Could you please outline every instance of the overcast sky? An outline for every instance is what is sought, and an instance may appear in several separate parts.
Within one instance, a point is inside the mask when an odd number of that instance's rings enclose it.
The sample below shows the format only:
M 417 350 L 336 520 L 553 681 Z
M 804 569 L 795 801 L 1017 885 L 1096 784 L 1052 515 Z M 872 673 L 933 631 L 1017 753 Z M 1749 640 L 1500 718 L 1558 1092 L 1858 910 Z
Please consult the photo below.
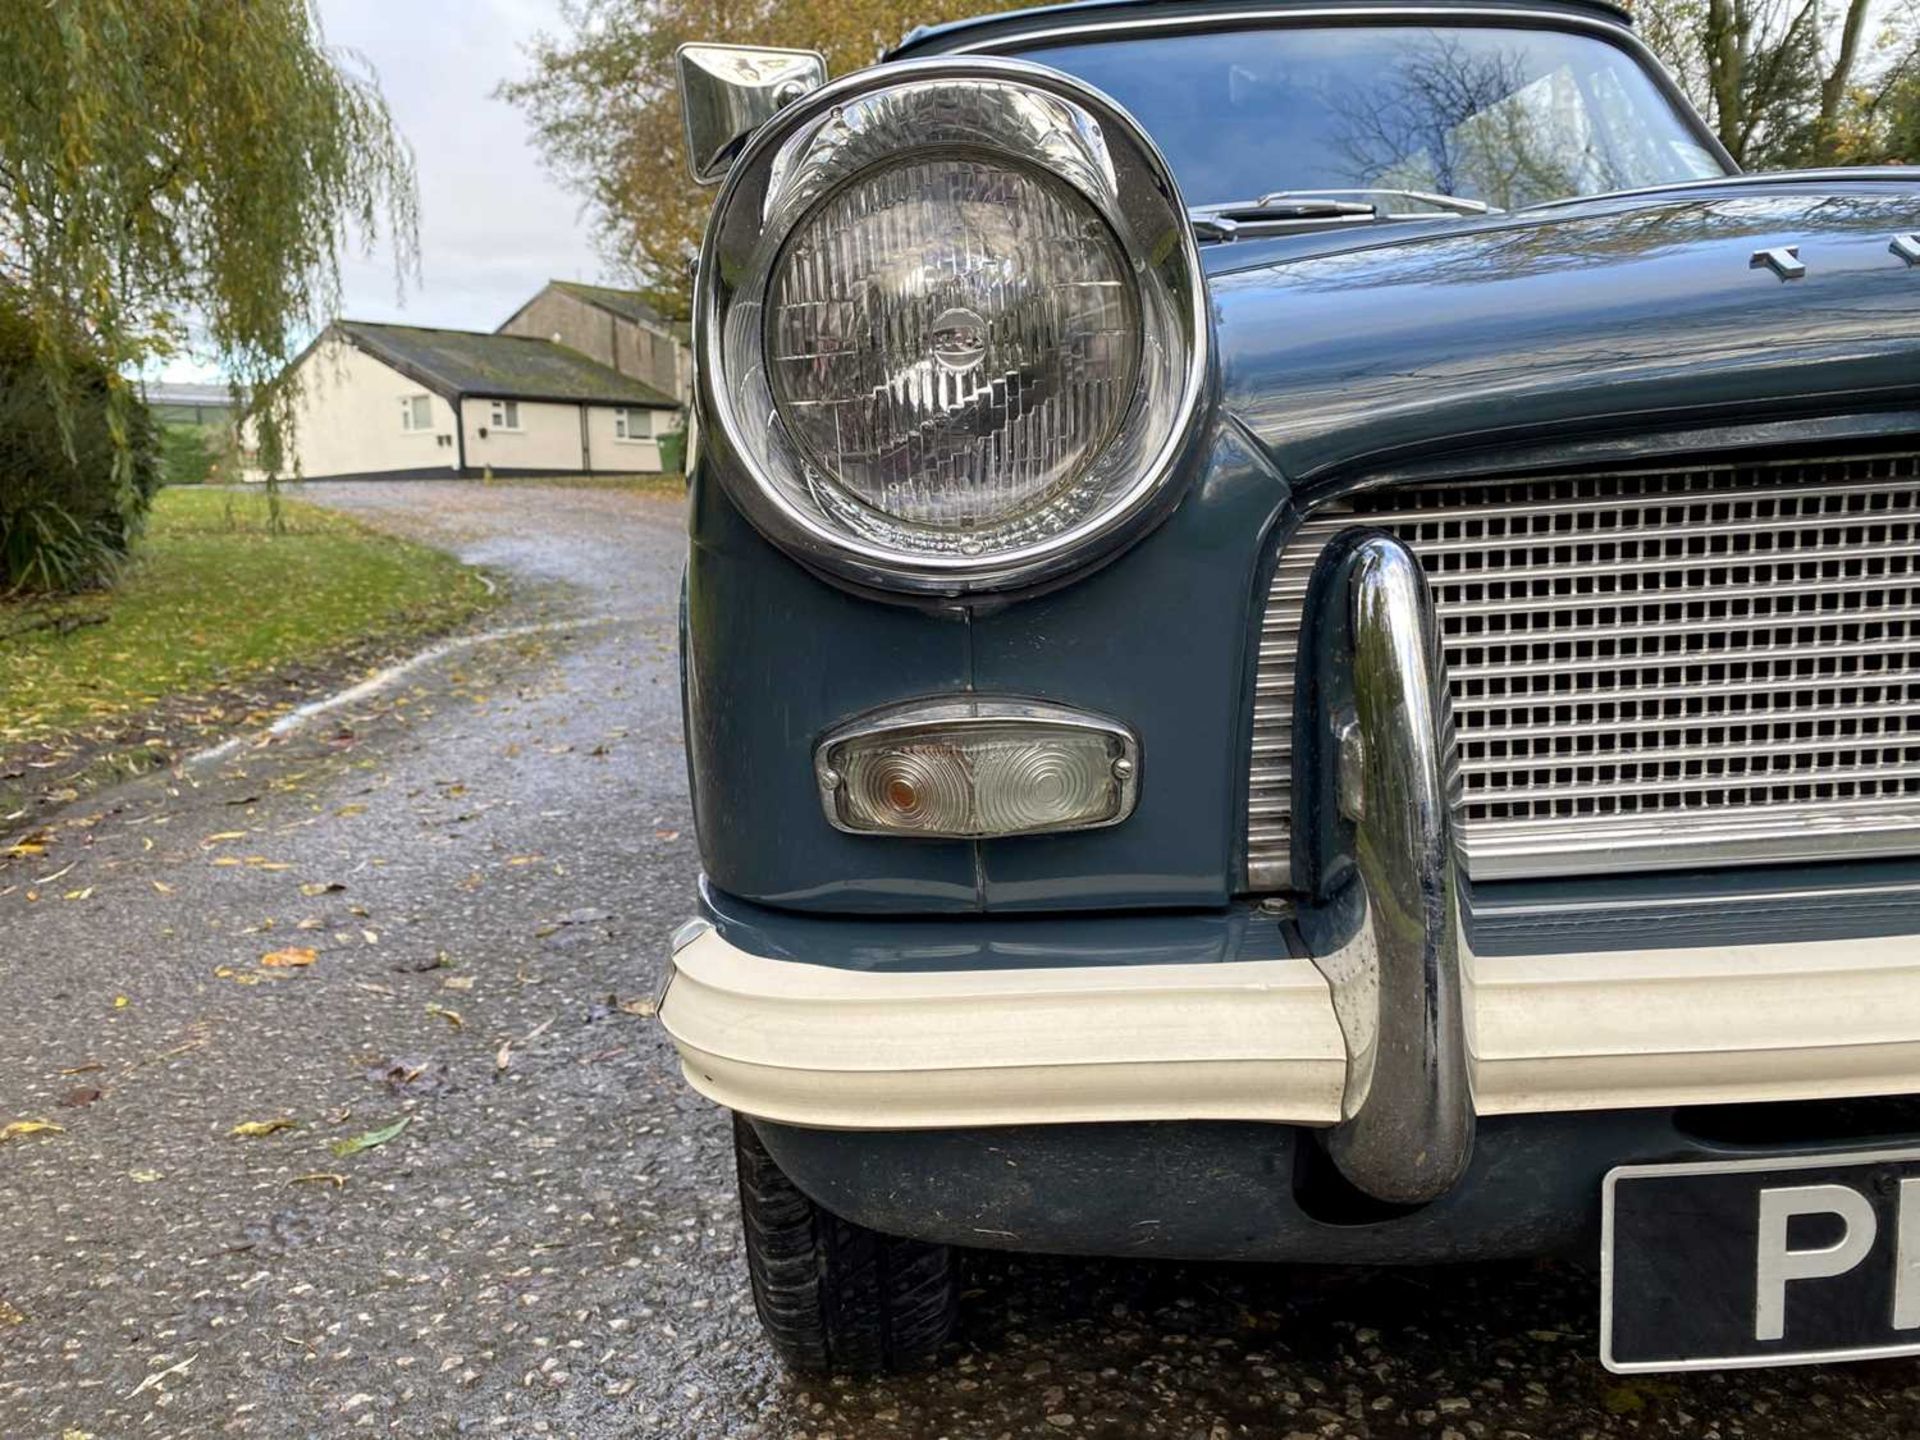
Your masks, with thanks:
M 419 280 L 398 297 L 391 253 L 343 257 L 343 315 L 351 318 L 486 330 L 495 328 L 549 278 L 600 280 L 602 270 L 581 223 L 579 202 L 549 179 L 520 112 L 492 94 L 500 80 L 526 72 L 522 47 L 538 30 L 560 31 L 556 0 L 319 0 L 328 45 L 359 52 L 374 69 L 401 133 L 415 151 L 421 208 Z M 167 372 L 179 378 L 216 378 L 193 364 L 175 364 Z

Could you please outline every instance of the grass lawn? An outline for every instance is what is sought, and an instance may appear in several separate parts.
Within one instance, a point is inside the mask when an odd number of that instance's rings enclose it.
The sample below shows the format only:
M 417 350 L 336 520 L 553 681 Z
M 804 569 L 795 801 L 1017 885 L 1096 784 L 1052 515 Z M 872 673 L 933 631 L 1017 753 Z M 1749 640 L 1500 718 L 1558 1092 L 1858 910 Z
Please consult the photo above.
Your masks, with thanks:
M 49 603 L 0 601 L 0 757 L 50 745 L 74 758 L 167 707 L 178 713 L 183 701 L 290 667 L 323 665 L 366 648 L 445 628 L 483 609 L 491 595 L 476 573 L 446 554 L 372 531 L 354 520 L 299 502 L 283 501 L 285 533 L 270 534 L 265 493 L 169 487 L 158 495 L 145 536 L 120 584 L 110 592 Z

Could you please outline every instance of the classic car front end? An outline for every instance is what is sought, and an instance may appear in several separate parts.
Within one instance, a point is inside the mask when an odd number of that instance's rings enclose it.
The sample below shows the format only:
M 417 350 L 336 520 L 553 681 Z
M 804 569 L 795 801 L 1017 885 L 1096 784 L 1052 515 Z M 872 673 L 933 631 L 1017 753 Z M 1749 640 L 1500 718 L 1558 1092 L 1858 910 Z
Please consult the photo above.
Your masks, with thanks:
M 1603 1359 L 1615 1369 L 1757 1364 L 1920 1350 L 1920 433 L 1920 171 L 1738 175 L 1618 14 L 1600 4 L 1142 4 L 1111 0 L 920 32 L 881 65 L 816 89 L 805 58 L 754 56 L 719 94 L 757 128 L 695 159 L 725 176 L 700 266 L 695 326 L 700 377 L 683 644 L 688 750 L 705 875 L 699 918 L 676 937 L 661 1014 L 696 1089 L 734 1111 L 755 1299 L 782 1354 L 795 1365 L 884 1368 L 931 1359 L 953 1323 L 955 1245 L 1126 1255 L 1398 1263 L 1600 1249 Z

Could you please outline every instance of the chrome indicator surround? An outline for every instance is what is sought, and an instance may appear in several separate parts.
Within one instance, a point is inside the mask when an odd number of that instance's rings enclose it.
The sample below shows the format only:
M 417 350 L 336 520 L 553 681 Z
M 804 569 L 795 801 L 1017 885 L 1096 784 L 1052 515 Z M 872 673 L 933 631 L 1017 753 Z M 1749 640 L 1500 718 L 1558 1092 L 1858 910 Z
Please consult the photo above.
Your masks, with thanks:
M 942 58 L 889 64 L 845 77 L 785 108 L 754 136 L 722 188 L 703 248 L 695 304 L 694 340 L 706 445 L 723 455 L 714 470 L 737 506 L 761 533 L 809 566 L 868 590 L 934 599 L 957 599 L 1053 583 L 1139 537 L 1170 510 L 1192 468 L 1181 464 L 1200 426 L 1210 371 L 1210 320 L 1198 248 L 1170 168 L 1141 128 L 1117 104 L 1084 83 L 1040 65 L 1006 59 Z M 768 382 L 764 345 L 765 297 L 786 239 L 843 184 L 875 167 L 965 150 L 1044 171 L 1073 188 L 1117 238 L 1137 286 L 1143 328 L 1140 377 L 1119 429 L 1089 464 L 1082 503 L 1038 506 L 1001 548 L 940 535 L 918 547 L 888 537 L 905 528 L 875 511 L 860 525 L 851 497 L 822 491 L 833 483 L 816 471 L 787 432 Z
M 812 760 L 815 782 L 826 820 L 844 833 L 906 839 L 975 840 L 1028 835 L 1057 834 L 1111 827 L 1129 818 L 1137 806 L 1142 770 L 1140 741 L 1128 727 L 1110 717 L 1030 699 L 963 695 L 912 700 L 869 712 L 826 734 L 816 744 Z M 967 735 L 1029 736 L 1042 740 L 1050 736 L 1096 737 L 1107 747 L 1109 772 L 1114 789 L 1113 812 L 1090 821 L 1019 828 L 893 829 L 851 824 L 842 810 L 846 752 L 863 742 L 909 743 L 949 736 L 964 741 Z

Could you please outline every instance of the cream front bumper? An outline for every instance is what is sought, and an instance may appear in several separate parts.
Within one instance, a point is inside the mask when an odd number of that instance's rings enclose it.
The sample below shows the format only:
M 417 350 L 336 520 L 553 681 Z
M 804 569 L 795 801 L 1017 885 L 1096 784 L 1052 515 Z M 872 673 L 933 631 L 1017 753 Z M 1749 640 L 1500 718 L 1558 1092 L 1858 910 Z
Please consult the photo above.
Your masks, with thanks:
M 877 973 L 754 955 L 705 927 L 678 949 L 660 1013 L 693 1087 L 718 1103 L 756 1117 L 811 1127 L 895 1130 L 1089 1121 L 1232 1119 L 1328 1126 L 1340 1121 L 1348 1060 L 1328 983 L 1310 959 Z M 1833 1098 L 1920 1091 L 1920 938 L 1888 938 L 1461 959 L 1473 1109 L 1479 1115 Z

